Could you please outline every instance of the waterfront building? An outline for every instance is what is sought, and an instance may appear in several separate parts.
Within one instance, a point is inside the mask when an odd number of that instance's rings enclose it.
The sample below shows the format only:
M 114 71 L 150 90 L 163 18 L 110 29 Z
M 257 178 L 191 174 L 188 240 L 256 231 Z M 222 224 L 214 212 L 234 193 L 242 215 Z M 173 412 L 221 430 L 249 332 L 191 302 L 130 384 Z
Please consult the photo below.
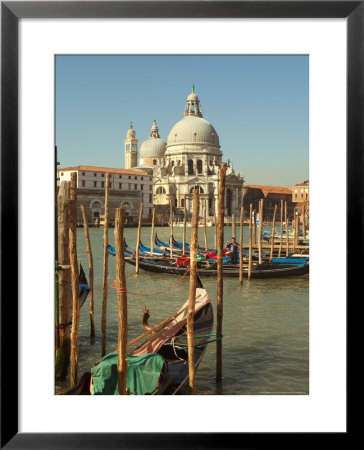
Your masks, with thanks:
M 143 202 L 144 207 L 143 212 L 143 219 L 147 221 L 151 217 L 153 205 L 153 178 L 148 173 L 135 170 L 120 169 L 80 165 L 80 166 L 60 168 L 57 170 L 58 176 L 58 183 L 64 180 L 70 181 L 72 171 L 77 173 L 77 221 L 82 224 L 81 203 L 85 206 L 89 224 L 94 224 L 104 214 L 105 192 L 105 184 L 106 174 L 110 172 L 109 201 L 109 208 L 110 222 L 114 222 L 115 208 L 125 208 L 125 213 L 128 223 L 138 223 L 140 204 Z
M 207 216 L 216 216 L 218 208 L 219 176 L 219 167 L 223 156 L 217 131 L 203 116 L 199 98 L 192 87 L 192 92 L 188 95 L 185 105 L 183 118 L 176 123 L 170 131 L 166 142 L 160 137 L 157 123 L 154 119 L 149 138 L 140 146 L 139 164 L 132 169 L 141 169 L 153 174 L 154 178 L 154 203 L 158 217 L 168 215 L 170 202 L 173 203 L 175 217 L 182 218 L 185 205 L 189 217 L 192 213 L 192 189 L 198 189 L 200 194 L 200 216 L 204 215 L 206 205 Z M 242 204 L 242 198 L 243 176 L 235 173 L 232 164 L 228 159 L 227 164 L 225 198 L 225 216 L 239 215 Z M 125 141 L 125 162 L 134 164 L 136 160 L 137 147 L 134 147 L 134 154 L 130 154 L 136 142 L 135 130 L 130 126 Z
M 309 202 L 309 182 L 310 181 L 306 180 L 304 182 L 300 183 L 297 184 L 292 187 L 292 201 L 298 204 L 297 205 L 297 206 L 301 206 L 304 204 Z
M 278 214 L 280 214 L 281 199 L 282 201 L 287 203 L 287 215 L 291 221 L 293 217 L 295 204 L 292 200 L 292 189 L 288 187 L 267 186 L 261 185 L 253 185 L 249 184 L 249 185 L 244 186 L 243 193 L 244 198 L 243 203 L 245 217 L 248 217 L 250 209 L 250 205 L 252 202 L 253 210 L 259 211 L 259 201 L 264 198 L 263 209 L 263 220 L 272 221 L 274 210 L 275 205 L 277 205 Z

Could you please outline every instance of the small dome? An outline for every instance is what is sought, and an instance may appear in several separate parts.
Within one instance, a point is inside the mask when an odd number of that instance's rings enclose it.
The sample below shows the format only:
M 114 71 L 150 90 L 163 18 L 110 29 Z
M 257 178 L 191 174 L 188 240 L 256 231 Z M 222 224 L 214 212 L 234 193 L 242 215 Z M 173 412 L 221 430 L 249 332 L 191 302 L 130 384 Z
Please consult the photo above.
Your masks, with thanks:
M 219 138 L 217 133 L 213 126 L 206 120 L 200 117 L 194 116 L 186 116 L 174 125 L 169 134 L 167 142 L 167 146 L 178 144 L 196 143 L 201 144 L 210 144 L 219 147 Z
M 166 144 L 164 140 L 160 138 L 150 137 L 145 141 L 143 142 L 140 148 L 140 158 L 159 158 L 164 156 Z
M 187 101 L 194 100 L 192 101 L 197 101 L 199 100 L 197 94 L 196 94 L 193 92 L 192 92 L 188 95 L 187 100 Z
M 151 128 L 150 137 L 145 141 L 142 144 L 140 148 L 140 158 L 155 158 L 155 157 L 159 158 L 164 156 L 166 144 L 164 140 L 160 138 L 159 134 L 159 130 L 155 119 Z

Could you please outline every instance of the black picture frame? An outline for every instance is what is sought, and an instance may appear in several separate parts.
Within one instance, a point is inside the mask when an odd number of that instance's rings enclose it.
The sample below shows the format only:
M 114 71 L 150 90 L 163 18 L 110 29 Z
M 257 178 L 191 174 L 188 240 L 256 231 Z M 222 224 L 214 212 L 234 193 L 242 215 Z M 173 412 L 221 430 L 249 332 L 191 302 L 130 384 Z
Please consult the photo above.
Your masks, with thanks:
M 94 1 L 90 2 L 34 1 L 1 1 L 1 263 L 1 379 L 1 448 L 18 449 L 33 448 L 41 449 L 87 448 L 134 449 L 147 447 L 155 449 L 179 448 L 257 448 L 280 437 L 280 445 L 292 447 L 292 439 L 297 439 L 297 434 L 261 433 L 193 433 L 170 433 L 18 433 L 18 303 L 18 132 L 18 21 L 22 18 L 240 18 L 347 18 L 347 24 L 347 181 L 347 305 L 350 293 L 361 292 L 359 284 L 363 270 L 363 185 L 362 176 L 363 171 L 364 67 L 364 1 L 256 1 L 203 1 L 189 2 L 188 8 L 185 1 Z M 300 435 L 300 443 L 305 444 L 310 434 Z M 348 433 L 338 433 L 335 439 L 348 437 Z M 321 438 L 315 432 L 315 443 L 320 444 Z

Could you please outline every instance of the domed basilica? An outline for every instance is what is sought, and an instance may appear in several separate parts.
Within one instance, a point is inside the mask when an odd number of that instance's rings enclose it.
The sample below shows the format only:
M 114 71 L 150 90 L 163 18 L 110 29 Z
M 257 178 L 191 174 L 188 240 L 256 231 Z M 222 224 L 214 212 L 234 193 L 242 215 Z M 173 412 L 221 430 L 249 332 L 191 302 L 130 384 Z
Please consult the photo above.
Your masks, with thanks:
M 184 117 L 173 126 L 169 134 L 166 143 L 160 136 L 157 124 L 154 119 L 149 138 L 141 144 L 138 165 L 138 142 L 135 131 L 131 124 L 125 140 L 125 169 L 139 169 L 154 176 L 153 200 L 157 215 L 168 214 L 170 199 L 174 207 L 174 215 L 183 217 L 183 210 L 186 202 L 187 215 L 190 216 L 192 209 L 192 189 L 198 189 L 200 193 L 200 216 L 204 216 L 204 208 L 206 203 L 207 216 L 215 216 L 217 212 L 219 184 L 219 167 L 223 155 L 221 149 L 218 135 L 214 127 L 203 117 L 200 102 L 192 87 L 192 92 L 188 95 L 184 111 Z M 242 197 L 243 177 L 234 173 L 232 165 L 228 159 L 227 164 L 226 181 L 225 216 L 239 216 L 242 203 Z

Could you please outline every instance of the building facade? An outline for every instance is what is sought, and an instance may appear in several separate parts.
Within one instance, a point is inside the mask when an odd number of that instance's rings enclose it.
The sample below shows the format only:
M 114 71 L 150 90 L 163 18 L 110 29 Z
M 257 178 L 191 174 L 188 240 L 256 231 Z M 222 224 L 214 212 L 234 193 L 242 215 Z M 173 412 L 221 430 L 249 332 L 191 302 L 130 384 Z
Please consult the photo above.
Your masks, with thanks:
M 58 182 L 71 180 L 71 172 L 77 172 L 77 219 L 81 224 L 82 220 L 81 205 L 85 206 L 87 217 L 90 224 L 97 222 L 104 213 L 105 193 L 105 186 L 106 174 L 110 172 L 109 201 L 109 206 L 110 222 L 114 222 L 115 208 L 125 208 L 125 215 L 129 224 L 138 223 L 140 204 L 143 203 L 143 219 L 146 220 L 151 217 L 153 205 L 153 178 L 148 173 L 134 170 L 107 168 L 91 166 L 77 166 L 58 169 Z
M 166 141 L 161 139 L 156 121 L 152 125 L 150 137 L 141 144 L 139 165 L 133 169 L 140 169 L 153 174 L 154 180 L 153 197 L 157 215 L 165 215 L 169 210 L 170 201 L 172 202 L 175 216 L 183 217 L 185 205 L 189 217 L 192 213 L 192 193 L 194 189 L 198 189 L 200 194 L 200 216 L 204 215 L 206 207 L 207 216 L 216 216 L 218 208 L 219 176 L 219 169 L 223 154 L 220 145 L 218 134 L 215 129 L 203 116 L 199 99 L 193 88 L 186 100 L 183 117 L 172 128 Z M 239 174 L 235 174 L 231 161 L 227 161 L 225 200 L 225 212 L 226 216 L 239 215 L 242 204 L 242 197 L 243 177 Z M 124 145 L 131 143 L 131 135 L 135 139 L 135 131 L 130 127 Z M 131 160 L 127 154 L 129 148 L 125 147 L 125 161 Z
M 288 187 L 267 186 L 261 185 L 245 185 L 243 191 L 244 199 L 243 201 L 245 217 L 248 217 L 250 209 L 250 204 L 254 205 L 252 210 L 259 211 L 259 202 L 262 198 L 264 200 L 263 207 L 263 220 L 268 221 L 272 221 L 274 212 L 275 205 L 277 205 L 277 214 L 280 215 L 281 201 L 287 202 L 287 213 L 289 220 L 293 220 L 295 204 L 292 200 L 292 190 Z
M 292 187 L 292 201 L 298 204 L 297 206 L 301 206 L 304 204 L 309 202 L 309 181 L 307 180 L 305 181 L 297 184 Z

